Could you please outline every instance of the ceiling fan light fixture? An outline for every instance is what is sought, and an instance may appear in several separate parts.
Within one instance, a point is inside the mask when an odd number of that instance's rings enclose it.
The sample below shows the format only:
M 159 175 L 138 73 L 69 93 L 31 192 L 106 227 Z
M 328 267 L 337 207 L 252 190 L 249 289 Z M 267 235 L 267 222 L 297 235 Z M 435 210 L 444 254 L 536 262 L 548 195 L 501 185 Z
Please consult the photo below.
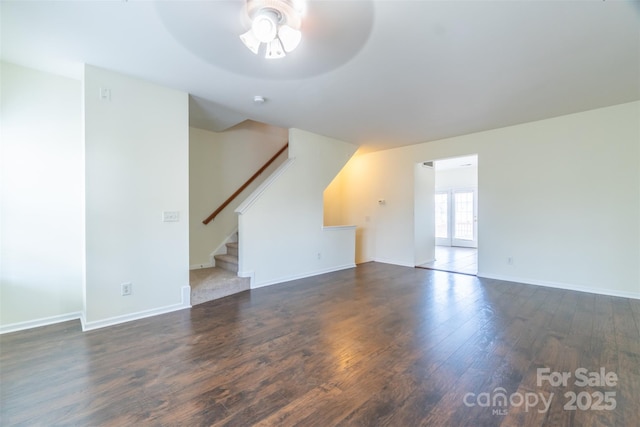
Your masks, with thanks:
M 240 38 L 247 48 L 251 50 L 254 54 L 258 54 L 261 42 L 255 36 L 252 29 L 239 36 Z
M 276 59 L 284 57 L 286 54 L 281 42 L 278 38 L 276 38 L 267 44 L 267 50 L 264 58 L 271 59 Z
M 282 43 L 284 49 L 287 53 L 292 51 L 298 46 L 301 41 L 302 35 L 301 31 L 296 30 L 291 27 L 287 25 L 282 25 L 278 32 L 278 37 Z
M 258 12 L 258 13 L 253 19 L 251 29 L 256 39 L 263 43 L 268 43 L 275 39 L 278 32 L 278 24 L 280 19 L 276 10 L 265 9 Z
M 252 26 L 245 34 L 240 35 L 240 40 L 255 54 L 259 54 L 262 43 L 266 44 L 265 53 L 265 58 L 271 59 L 280 58 L 293 51 L 300 43 L 302 38 L 301 28 L 301 16 L 304 10 L 304 1 L 298 0 L 247 0 L 246 12 Z

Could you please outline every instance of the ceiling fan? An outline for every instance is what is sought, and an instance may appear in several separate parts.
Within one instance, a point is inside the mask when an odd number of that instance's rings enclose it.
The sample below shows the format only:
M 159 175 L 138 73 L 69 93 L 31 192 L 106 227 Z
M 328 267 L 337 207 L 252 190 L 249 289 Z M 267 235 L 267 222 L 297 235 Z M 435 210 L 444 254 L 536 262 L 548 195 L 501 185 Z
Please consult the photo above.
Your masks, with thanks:
M 284 57 L 298 46 L 302 38 L 301 27 L 302 16 L 304 9 L 304 2 L 300 0 L 247 0 L 246 12 L 251 24 L 249 30 L 239 36 L 242 41 L 255 55 L 260 54 L 261 46 L 265 44 L 264 56 L 268 59 L 275 59 Z

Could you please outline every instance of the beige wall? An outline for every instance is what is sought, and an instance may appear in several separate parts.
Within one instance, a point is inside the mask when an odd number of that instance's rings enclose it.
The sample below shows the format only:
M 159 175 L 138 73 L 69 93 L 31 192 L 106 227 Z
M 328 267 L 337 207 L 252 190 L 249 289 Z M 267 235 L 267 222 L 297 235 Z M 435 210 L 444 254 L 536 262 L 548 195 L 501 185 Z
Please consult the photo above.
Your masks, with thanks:
M 541 121 L 359 156 L 352 159 L 343 173 L 343 220 L 358 225 L 360 235 L 357 256 L 359 262 L 373 259 L 411 266 L 414 262 L 413 244 L 414 164 L 419 162 L 477 153 L 479 157 L 479 275 L 523 282 L 640 298 L 640 101 Z M 386 198 L 385 207 L 376 206 L 377 198 Z M 508 256 L 514 259 L 512 266 L 507 263 Z
M 288 130 L 248 121 L 223 132 L 218 133 L 190 127 L 189 144 L 189 155 L 190 233 L 190 268 L 198 268 L 210 266 L 210 257 L 238 227 L 237 215 L 234 211 L 244 198 L 248 195 L 286 159 L 286 152 L 280 155 L 276 161 L 250 186 L 212 221 L 207 226 L 201 222 L 251 177 L 257 170 L 286 144 L 288 137 Z
M 0 140 L 1 200 L 0 221 L 0 330 L 4 331 L 78 317 L 82 307 L 84 225 L 83 214 L 83 185 L 84 167 L 82 133 L 82 82 L 2 62 L 0 78 L 2 130 Z
M 99 68 L 86 65 L 84 76 L 85 147 L 86 153 L 86 251 L 85 328 L 92 328 L 189 306 L 188 185 L 188 101 L 187 94 Z M 178 211 L 179 222 L 163 222 L 163 211 Z M 131 296 L 121 296 L 120 285 L 126 282 L 134 284 Z M 100 88 L 110 90 L 110 101 L 99 98 Z

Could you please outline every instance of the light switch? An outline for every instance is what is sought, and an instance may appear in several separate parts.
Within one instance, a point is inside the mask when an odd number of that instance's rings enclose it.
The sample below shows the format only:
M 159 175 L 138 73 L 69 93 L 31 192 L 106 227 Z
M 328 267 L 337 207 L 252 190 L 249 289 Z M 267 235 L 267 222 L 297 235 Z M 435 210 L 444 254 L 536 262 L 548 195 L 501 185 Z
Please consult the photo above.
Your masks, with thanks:
M 111 96 L 110 89 L 106 88 L 100 88 L 99 93 L 99 99 L 103 101 L 109 101 L 111 100 Z
M 179 211 L 164 211 L 163 214 L 163 222 L 179 222 Z

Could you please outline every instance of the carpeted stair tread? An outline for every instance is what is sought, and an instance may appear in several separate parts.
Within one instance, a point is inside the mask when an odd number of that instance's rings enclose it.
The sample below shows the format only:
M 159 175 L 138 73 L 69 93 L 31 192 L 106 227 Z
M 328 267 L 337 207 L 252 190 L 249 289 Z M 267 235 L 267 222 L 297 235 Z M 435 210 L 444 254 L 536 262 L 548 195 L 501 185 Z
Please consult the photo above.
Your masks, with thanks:
M 191 301 L 191 305 L 195 305 L 244 291 L 250 289 L 250 279 L 238 277 L 237 275 L 225 269 L 215 267 L 213 268 L 190 270 Z

